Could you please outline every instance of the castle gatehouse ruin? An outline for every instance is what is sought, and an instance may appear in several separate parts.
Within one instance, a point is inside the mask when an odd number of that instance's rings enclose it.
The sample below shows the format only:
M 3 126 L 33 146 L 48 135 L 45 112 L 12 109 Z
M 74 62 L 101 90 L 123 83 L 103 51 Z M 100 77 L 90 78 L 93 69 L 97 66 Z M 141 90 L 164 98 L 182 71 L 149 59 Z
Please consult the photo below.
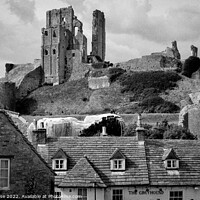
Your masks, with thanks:
M 66 81 L 70 78 L 73 68 L 83 63 L 88 63 L 87 48 L 87 39 L 83 32 L 83 25 L 74 14 L 72 6 L 66 7 L 68 8 L 54 9 L 46 12 L 46 28 L 42 28 L 42 46 L 41 53 L 42 67 L 44 71 L 44 83 L 51 84 L 55 85 L 60 84 Z M 104 13 L 96 9 L 93 14 L 92 42 L 92 56 L 100 57 L 102 61 L 104 61 L 105 55 L 105 22 Z

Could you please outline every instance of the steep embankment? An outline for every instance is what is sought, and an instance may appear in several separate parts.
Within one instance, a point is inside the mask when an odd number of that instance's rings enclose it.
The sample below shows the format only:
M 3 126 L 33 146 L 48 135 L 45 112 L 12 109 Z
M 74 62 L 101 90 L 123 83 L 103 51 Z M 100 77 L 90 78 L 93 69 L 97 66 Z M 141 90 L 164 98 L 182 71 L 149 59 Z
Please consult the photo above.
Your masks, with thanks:
M 170 113 L 179 112 L 180 101 L 185 97 L 187 92 L 181 90 L 181 86 L 177 88 L 177 83 L 183 81 L 181 77 L 177 73 L 160 71 L 154 72 L 124 72 L 114 69 L 106 71 L 111 83 L 109 88 L 103 88 L 95 90 L 89 89 L 87 77 L 80 80 L 72 81 L 56 86 L 43 86 L 34 91 L 17 104 L 17 111 L 22 114 L 37 115 L 53 115 L 86 114 L 106 113 L 113 109 L 121 114 L 141 112 L 150 113 Z M 175 98 L 175 93 L 178 98 Z

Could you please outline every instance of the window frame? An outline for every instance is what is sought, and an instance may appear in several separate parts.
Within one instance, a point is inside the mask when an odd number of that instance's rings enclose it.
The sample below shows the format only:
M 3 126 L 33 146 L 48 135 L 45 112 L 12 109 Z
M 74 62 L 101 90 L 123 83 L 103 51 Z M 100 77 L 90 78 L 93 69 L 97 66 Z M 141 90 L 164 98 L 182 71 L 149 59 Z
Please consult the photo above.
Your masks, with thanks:
M 53 160 L 53 169 L 56 170 L 67 170 L 67 159 L 61 158 L 56 158 L 54 159 Z M 58 160 L 59 164 L 58 162 L 59 167 L 56 167 L 57 164 L 56 163 Z M 63 161 L 63 165 L 62 163 L 63 167 L 61 167 L 61 163 L 59 162 Z
M 179 160 L 175 159 L 169 159 L 165 160 L 165 165 L 166 169 L 178 169 L 179 167 Z
M 117 189 L 112 189 L 112 198 L 110 199 L 115 200 L 123 200 L 124 194 L 123 193 L 123 189 L 121 188 L 115 188 Z M 114 191 L 119 191 L 122 193 L 120 194 L 115 194 L 114 196 Z M 120 197 L 121 195 L 121 199 Z
M 78 192 L 77 190 L 78 194 L 78 200 L 87 200 L 88 199 L 88 195 L 87 188 L 78 188 Z M 85 194 L 84 191 L 86 191 L 86 195 L 83 194 Z M 81 194 L 78 193 L 81 191 Z M 80 198 L 80 196 L 81 196 L 81 197 Z
M 177 191 L 169 191 L 169 200 L 175 200 L 173 199 L 179 200 L 183 200 L 183 191 L 181 190 Z M 182 194 L 181 195 L 180 197 L 179 194 L 177 195 L 179 196 L 172 195 L 171 197 L 171 194 L 173 194 L 177 193 L 177 192 Z
M 3 177 L 3 178 L 7 178 L 7 186 L 5 187 L 1 187 L 0 185 L 0 190 L 9 190 L 10 188 L 10 159 L 8 158 L 0 158 L 0 172 L 2 169 L 6 170 L 4 169 L 7 169 L 8 173 L 8 176 L 7 177 Z M 1 162 L 4 161 L 8 161 L 8 167 L 7 168 L 2 168 L 1 166 Z M 0 181 L 2 179 L 1 175 L 0 177 Z
M 55 191 L 54 194 L 54 196 L 55 200 L 61 200 L 61 192 L 59 192 Z
M 125 159 L 112 159 L 111 162 L 111 170 L 122 171 L 120 170 L 125 170 Z

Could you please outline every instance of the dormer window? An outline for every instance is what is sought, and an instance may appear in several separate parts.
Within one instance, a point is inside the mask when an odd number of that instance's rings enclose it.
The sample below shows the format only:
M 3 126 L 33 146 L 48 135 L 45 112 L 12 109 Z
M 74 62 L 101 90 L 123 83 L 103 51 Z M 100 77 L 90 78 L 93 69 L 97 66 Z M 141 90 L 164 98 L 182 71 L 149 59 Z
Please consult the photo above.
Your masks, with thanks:
M 110 158 L 110 160 L 111 170 L 118 171 L 125 170 L 125 157 L 118 148 L 114 151 L 114 152 Z
M 55 159 L 55 168 L 53 169 L 60 170 L 65 169 L 65 166 L 64 168 L 65 164 L 65 160 L 63 159 Z
M 113 164 L 112 170 L 125 170 L 125 160 L 123 159 L 115 159 L 117 160 L 112 160 Z
M 178 163 L 179 165 L 179 161 L 175 159 L 169 159 L 167 160 L 166 161 L 166 168 L 171 169 L 179 168 Z
M 62 170 L 66 171 L 67 169 L 67 156 L 65 152 L 61 149 L 59 149 L 53 157 L 52 160 L 52 166 L 53 170 L 58 171 L 64 171 Z
M 168 149 L 165 149 L 164 152 L 162 159 L 164 161 L 164 165 L 166 169 L 178 169 L 179 167 L 179 159 L 175 152 L 172 148 Z

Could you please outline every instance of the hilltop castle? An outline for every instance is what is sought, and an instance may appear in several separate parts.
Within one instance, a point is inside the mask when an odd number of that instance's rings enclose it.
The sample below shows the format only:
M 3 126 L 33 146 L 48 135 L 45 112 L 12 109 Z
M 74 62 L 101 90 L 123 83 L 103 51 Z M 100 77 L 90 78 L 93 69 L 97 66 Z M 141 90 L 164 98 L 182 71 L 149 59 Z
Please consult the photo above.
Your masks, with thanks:
M 68 8 L 54 9 L 46 12 L 46 28 L 42 28 L 42 37 L 41 62 L 44 73 L 44 83 L 56 85 L 64 82 L 68 80 L 75 65 L 82 63 L 88 63 L 89 61 L 87 54 L 87 39 L 83 32 L 83 25 L 81 21 L 74 15 L 74 11 L 72 6 L 66 7 Z M 92 36 L 92 51 L 90 56 L 97 56 L 103 62 L 105 58 L 105 22 L 104 13 L 98 10 L 93 11 Z

